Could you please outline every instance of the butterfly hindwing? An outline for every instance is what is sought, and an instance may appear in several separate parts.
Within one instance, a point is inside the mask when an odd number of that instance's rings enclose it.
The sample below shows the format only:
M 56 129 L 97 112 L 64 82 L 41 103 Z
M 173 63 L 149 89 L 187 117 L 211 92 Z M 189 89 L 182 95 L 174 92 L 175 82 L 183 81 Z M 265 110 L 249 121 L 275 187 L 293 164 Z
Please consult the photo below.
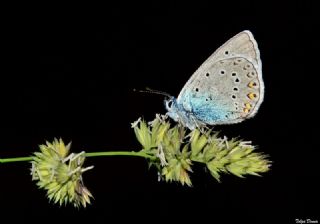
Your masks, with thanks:
M 199 120 L 208 124 L 236 123 L 241 121 L 246 118 L 255 107 L 259 99 L 259 89 L 260 84 L 257 75 L 257 71 L 251 62 L 244 58 L 240 57 L 235 57 L 218 61 L 210 66 L 196 79 L 189 83 L 184 94 L 180 99 L 182 104 Z

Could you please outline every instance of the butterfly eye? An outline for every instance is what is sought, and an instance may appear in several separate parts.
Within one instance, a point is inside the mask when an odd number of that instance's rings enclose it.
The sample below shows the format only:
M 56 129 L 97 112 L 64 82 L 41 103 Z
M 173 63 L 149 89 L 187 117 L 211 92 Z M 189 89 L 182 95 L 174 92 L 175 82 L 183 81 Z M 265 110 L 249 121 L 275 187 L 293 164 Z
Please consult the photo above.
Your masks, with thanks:
M 169 100 L 167 104 L 168 108 L 171 108 L 173 103 L 171 99 L 170 102 Z

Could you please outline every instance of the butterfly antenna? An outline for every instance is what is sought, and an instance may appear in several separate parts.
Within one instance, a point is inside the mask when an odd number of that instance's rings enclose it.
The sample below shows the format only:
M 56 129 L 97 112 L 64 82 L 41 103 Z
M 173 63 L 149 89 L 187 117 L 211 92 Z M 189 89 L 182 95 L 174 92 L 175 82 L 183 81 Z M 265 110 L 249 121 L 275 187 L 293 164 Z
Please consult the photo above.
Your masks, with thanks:
M 146 93 L 150 93 L 155 94 L 162 95 L 166 96 L 170 98 L 171 96 L 171 95 L 167 93 L 162 91 L 156 90 L 146 87 L 146 89 L 144 90 L 138 90 L 134 89 L 133 91 L 143 92 Z

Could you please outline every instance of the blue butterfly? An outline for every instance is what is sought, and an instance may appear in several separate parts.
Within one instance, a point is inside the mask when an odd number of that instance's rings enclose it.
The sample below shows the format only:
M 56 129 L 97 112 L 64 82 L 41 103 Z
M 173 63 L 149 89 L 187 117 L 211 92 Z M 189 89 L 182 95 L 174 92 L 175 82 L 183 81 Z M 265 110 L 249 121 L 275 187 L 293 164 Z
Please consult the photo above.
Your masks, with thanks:
M 198 68 L 185 85 L 177 98 L 171 96 L 170 98 L 165 100 L 165 104 L 167 111 L 167 115 L 184 126 L 192 130 L 198 127 L 209 125 L 231 124 L 240 122 L 246 119 L 254 116 L 257 112 L 263 100 L 264 94 L 264 85 L 262 77 L 262 67 L 260 57 L 260 53 L 255 39 L 250 31 L 243 31 L 233 37 L 218 49 Z

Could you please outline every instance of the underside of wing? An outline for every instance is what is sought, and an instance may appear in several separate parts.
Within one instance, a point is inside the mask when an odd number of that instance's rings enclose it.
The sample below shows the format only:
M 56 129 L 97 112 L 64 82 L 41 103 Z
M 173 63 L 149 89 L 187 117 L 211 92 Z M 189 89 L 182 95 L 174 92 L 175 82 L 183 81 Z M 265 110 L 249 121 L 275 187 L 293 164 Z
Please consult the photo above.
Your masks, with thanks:
M 242 57 L 250 60 L 256 69 L 259 77 L 262 81 L 262 64 L 260 58 L 260 54 L 257 43 L 253 36 L 251 32 L 246 30 L 239 33 L 227 41 L 210 56 L 194 73 L 183 88 L 180 93 L 178 97 L 178 102 L 184 93 L 191 82 L 204 72 L 216 62 L 225 59 L 235 57 Z M 260 94 L 263 99 L 263 93 L 260 93 Z
M 253 116 L 259 108 L 262 99 L 261 97 L 260 90 L 263 85 L 259 77 L 258 71 L 252 62 L 242 57 L 234 57 L 222 60 L 221 60 L 214 63 L 199 75 L 198 77 L 187 84 L 184 94 L 180 96 L 179 103 L 183 105 L 184 109 L 190 112 L 199 120 L 209 124 L 221 124 L 236 123 Z
M 262 66 L 260 58 L 260 53 L 256 42 L 250 31 L 243 31 L 233 37 L 219 48 L 198 68 L 185 85 L 181 91 L 177 99 L 178 103 L 182 104 L 185 110 L 195 113 L 200 119 L 204 119 L 208 123 L 236 123 L 247 118 L 253 117 L 256 113 L 264 97 L 264 85 L 262 77 Z M 221 74 L 222 70 L 226 75 Z M 212 118 L 210 121 L 210 115 Z

